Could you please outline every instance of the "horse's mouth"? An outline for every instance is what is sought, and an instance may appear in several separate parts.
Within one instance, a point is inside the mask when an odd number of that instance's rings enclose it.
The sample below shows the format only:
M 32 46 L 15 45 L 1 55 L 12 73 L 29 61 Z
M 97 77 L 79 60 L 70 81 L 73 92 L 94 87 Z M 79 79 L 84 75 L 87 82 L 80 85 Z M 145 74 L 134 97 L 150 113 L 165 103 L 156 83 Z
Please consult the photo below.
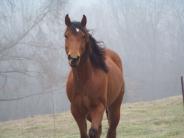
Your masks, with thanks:
M 70 60 L 69 61 L 69 65 L 73 68 L 77 67 L 79 63 L 79 59 L 78 61 Z
M 75 64 L 71 64 L 69 65 L 73 68 L 76 68 L 78 66 Z

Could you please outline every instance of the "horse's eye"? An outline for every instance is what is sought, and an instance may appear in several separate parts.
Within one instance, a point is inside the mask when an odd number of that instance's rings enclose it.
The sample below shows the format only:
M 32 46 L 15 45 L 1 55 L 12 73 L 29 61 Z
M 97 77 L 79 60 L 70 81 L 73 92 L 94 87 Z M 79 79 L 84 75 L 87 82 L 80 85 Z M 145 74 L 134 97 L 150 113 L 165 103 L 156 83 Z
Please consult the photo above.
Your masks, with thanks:
M 64 37 L 67 39 L 68 37 L 65 33 Z
M 85 35 L 82 35 L 82 38 L 85 39 Z

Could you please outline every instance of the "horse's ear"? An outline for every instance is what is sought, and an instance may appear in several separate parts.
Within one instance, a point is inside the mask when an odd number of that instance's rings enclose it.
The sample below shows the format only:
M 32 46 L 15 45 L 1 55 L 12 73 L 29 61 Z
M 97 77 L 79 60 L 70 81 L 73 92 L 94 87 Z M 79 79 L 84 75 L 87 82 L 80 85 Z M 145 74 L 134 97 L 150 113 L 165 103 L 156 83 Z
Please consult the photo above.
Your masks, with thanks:
M 87 19 L 85 15 L 83 15 L 81 22 L 82 27 L 85 27 L 87 22 Z
M 66 14 L 65 18 L 65 22 L 66 26 L 70 26 L 71 24 L 71 22 L 68 14 Z

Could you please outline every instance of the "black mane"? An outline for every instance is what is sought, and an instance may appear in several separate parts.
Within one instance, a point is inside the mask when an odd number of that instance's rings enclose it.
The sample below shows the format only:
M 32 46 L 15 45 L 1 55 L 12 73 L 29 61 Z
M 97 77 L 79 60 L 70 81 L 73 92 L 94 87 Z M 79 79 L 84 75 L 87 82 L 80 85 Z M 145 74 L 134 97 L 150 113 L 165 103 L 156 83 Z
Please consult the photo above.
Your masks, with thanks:
M 89 54 L 89 57 L 91 62 L 94 67 L 101 69 L 106 72 L 108 72 L 108 70 L 107 66 L 105 62 L 105 49 L 99 45 L 101 44 L 101 43 L 97 41 L 96 40 L 89 32 L 89 31 L 84 29 L 81 25 L 80 22 L 72 22 L 71 27 L 72 30 L 75 34 L 76 32 L 76 28 L 80 29 L 83 32 L 87 33 L 89 36 L 89 41 L 88 43 L 89 47 L 85 54 Z M 90 52 L 89 53 L 89 48 L 92 51 Z
M 105 62 L 105 56 L 104 58 L 105 54 L 105 49 L 103 48 L 99 45 L 100 43 L 101 42 L 97 42 L 94 37 L 93 38 L 91 34 L 89 34 L 89 45 L 92 51 L 90 55 L 90 59 L 94 67 L 95 66 L 97 68 L 99 68 L 105 71 L 106 72 L 108 72 L 108 70 L 107 66 Z

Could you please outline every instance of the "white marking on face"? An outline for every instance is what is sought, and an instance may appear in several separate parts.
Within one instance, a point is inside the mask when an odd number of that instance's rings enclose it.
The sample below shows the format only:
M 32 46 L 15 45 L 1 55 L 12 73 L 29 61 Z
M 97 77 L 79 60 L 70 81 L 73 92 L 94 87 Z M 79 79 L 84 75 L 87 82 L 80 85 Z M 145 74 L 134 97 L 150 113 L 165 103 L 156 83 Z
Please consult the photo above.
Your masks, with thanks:
M 76 32 L 79 32 L 80 31 L 79 28 L 76 28 Z

